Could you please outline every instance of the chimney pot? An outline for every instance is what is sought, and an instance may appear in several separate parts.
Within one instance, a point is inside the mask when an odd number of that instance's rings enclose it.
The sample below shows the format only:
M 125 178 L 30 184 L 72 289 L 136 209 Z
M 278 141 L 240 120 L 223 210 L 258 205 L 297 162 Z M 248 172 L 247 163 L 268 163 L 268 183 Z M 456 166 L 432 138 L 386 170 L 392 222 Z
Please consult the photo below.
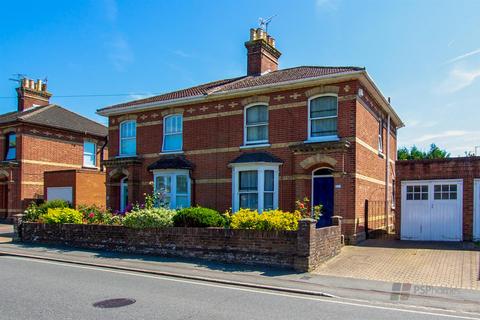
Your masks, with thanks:
M 256 29 L 250 29 L 250 41 L 246 42 L 245 45 L 247 49 L 247 75 L 260 75 L 270 71 L 274 71 L 278 70 L 278 60 L 281 54 L 275 47 L 275 39 L 269 35 L 261 27 Z
M 27 86 L 31 89 L 34 89 L 34 80 L 30 79 L 28 80 L 29 86 Z

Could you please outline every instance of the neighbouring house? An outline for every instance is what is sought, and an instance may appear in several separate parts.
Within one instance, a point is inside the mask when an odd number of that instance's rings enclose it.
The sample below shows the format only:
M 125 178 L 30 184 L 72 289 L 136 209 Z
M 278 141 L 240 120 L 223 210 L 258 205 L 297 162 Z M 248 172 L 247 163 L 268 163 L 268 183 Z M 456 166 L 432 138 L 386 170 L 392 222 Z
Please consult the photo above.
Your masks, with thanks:
M 106 127 L 57 105 L 48 103 L 51 95 L 47 90 L 47 85 L 40 80 L 36 81 L 24 78 L 17 89 L 18 101 L 17 111 L 10 112 L 0 115 L 0 154 L 2 158 L 0 162 L 0 217 L 11 219 L 12 215 L 23 211 L 31 201 L 36 201 L 44 198 L 44 172 L 69 169 L 86 169 L 99 172 L 101 161 L 106 158 L 107 131 Z
M 278 61 L 281 54 L 275 45 L 275 40 L 262 29 L 250 29 L 250 39 L 245 44 L 247 51 L 247 75 L 239 77 L 220 80 L 173 92 L 101 108 L 97 113 L 109 118 L 109 159 L 104 162 L 107 169 L 107 206 L 123 211 L 129 203 L 142 201 L 144 192 L 163 191 L 170 206 L 175 208 L 198 205 L 234 212 L 242 208 L 294 210 L 296 199 L 311 198 L 313 204 L 323 204 L 323 211 L 318 227 L 330 225 L 332 215 L 343 216 L 342 231 L 348 241 L 354 242 L 365 238 L 364 221 L 365 199 L 384 201 L 387 210 L 392 204 L 394 170 L 397 147 L 397 130 L 404 124 L 363 67 L 349 67 L 303 66 L 278 70 Z
M 480 240 L 480 157 L 460 157 L 456 158 L 421 160 L 404 160 L 396 162 L 396 212 L 397 234 L 403 240 L 444 241 L 459 241 Z

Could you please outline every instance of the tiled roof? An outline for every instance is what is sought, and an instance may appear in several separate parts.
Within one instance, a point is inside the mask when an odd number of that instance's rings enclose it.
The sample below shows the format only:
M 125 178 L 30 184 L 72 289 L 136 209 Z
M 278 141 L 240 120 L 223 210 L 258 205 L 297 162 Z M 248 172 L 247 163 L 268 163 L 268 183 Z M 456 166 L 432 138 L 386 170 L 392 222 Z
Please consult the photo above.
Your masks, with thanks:
M 17 121 L 45 126 L 53 127 L 59 129 L 68 130 L 100 136 L 107 136 L 108 132 L 106 127 L 81 115 L 77 114 L 57 105 L 50 104 L 50 105 L 31 108 L 21 112 L 12 112 L 0 115 L 0 124 L 2 124 Z
M 253 163 L 257 162 L 274 163 L 283 163 L 283 160 L 269 153 L 265 152 L 254 152 L 250 153 L 243 153 L 243 154 L 239 156 L 231 162 L 232 164 L 237 163 Z
M 207 95 L 214 92 L 227 92 L 231 90 L 253 88 L 264 85 L 274 84 L 289 81 L 313 78 L 344 73 L 361 71 L 365 68 L 357 67 L 336 67 L 314 66 L 301 66 L 293 68 L 279 70 L 258 76 L 246 76 L 216 81 L 176 91 L 150 97 L 138 100 L 131 101 L 110 106 L 100 109 L 99 111 L 109 110 L 122 107 L 133 106 L 147 103 L 158 102 L 162 102 L 181 98 L 185 98 L 203 95 Z

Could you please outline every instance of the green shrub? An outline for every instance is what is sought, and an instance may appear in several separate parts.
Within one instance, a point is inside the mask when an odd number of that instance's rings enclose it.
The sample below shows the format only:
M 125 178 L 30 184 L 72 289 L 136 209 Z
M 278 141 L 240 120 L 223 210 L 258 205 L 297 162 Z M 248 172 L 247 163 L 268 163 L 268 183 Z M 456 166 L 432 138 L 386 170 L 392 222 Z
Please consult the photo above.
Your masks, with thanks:
M 39 221 L 44 223 L 51 224 L 61 224 L 66 223 L 79 224 L 83 224 L 83 214 L 78 211 L 74 209 L 68 208 L 49 208 L 46 213 L 39 216 Z
M 126 214 L 121 223 L 126 227 L 139 229 L 144 228 L 158 228 L 171 227 L 173 223 L 172 219 L 176 212 L 176 211 L 164 208 L 153 208 L 149 209 L 137 209 L 131 212 Z
M 41 215 L 47 214 L 49 208 L 53 209 L 58 208 L 70 208 L 71 206 L 69 202 L 62 200 L 50 200 L 52 201 L 47 201 L 39 205 L 33 202 L 28 206 L 24 213 L 25 215 L 23 219 L 24 221 L 28 221 L 33 222 L 38 221 Z
M 190 208 L 185 208 L 180 210 L 173 218 L 174 225 L 177 227 L 221 227 L 225 226 L 226 221 L 224 217 L 218 212 L 212 209 L 200 207 L 192 207 Z
M 267 231 L 274 230 L 298 230 L 298 221 L 302 217 L 300 211 L 288 212 L 284 212 L 280 210 L 273 210 L 265 211 L 260 214 L 257 210 L 242 209 L 230 216 L 230 227 L 233 229 L 251 229 Z

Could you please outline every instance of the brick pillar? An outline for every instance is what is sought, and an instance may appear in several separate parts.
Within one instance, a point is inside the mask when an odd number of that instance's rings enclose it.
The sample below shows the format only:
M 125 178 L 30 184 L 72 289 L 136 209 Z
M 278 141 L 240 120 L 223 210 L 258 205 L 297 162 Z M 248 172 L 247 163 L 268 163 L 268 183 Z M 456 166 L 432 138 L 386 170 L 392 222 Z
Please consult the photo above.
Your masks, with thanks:
M 12 216 L 13 220 L 14 233 L 13 236 L 13 242 L 21 241 L 21 226 L 24 214 L 16 214 Z
M 299 220 L 299 224 L 297 234 L 297 252 L 295 257 L 294 266 L 295 270 L 301 272 L 306 272 L 311 271 L 312 267 L 310 260 L 312 249 L 312 238 L 316 228 L 316 220 L 308 218 Z

